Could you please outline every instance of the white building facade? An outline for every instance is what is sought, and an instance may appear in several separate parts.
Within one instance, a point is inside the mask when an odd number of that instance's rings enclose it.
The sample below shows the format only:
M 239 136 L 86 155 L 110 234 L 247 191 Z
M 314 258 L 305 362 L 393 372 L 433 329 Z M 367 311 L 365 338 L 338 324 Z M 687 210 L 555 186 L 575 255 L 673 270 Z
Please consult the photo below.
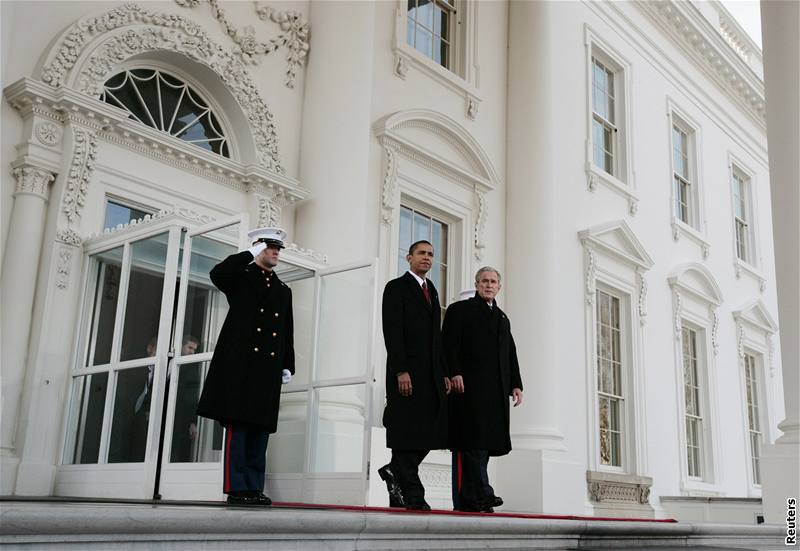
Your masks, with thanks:
M 248 227 L 280 224 L 294 244 L 284 250 L 280 276 L 293 287 L 298 373 L 283 394 L 278 433 L 269 439 L 267 492 L 277 501 L 385 505 L 385 488 L 374 472 L 388 459 L 381 422 L 385 357 L 378 314 L 382 286 L 405 269 L 404 250 L 417 238 L 433 241 L 437 258 L 431 276 L 446 303 L 456 300 L 481 265 L 494 265 L 504 273 L 500 302 L 512 320 L 525 387 L 525 405 L 512 411 L 513 453 L 491 463 L 490 477 L 512 511 L 755 522 L 760 510 L 762 446 L 775 442 L 784 413 L 761 53 L 717 2 L 483 2 L 468 0 L 255 3 L 179 0 L 172 2 L 3 2 L 2 395 L 0 490 L 1 494 L 220 500 L 222 428 L 192 414 L 227 304 L 209 282 L 208 269 L 244 245 Z M 450 454 L 431 453 L 421 472 L 433 506 L 450 507 Z

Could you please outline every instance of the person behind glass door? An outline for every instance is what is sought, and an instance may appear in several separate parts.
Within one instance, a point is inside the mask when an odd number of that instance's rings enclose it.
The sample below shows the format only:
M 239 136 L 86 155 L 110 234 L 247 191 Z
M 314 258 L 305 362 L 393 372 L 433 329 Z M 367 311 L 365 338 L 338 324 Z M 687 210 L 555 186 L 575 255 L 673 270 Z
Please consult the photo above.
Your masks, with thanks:
M 412 244 L 406 257 L 410 269 L 403 275 L 388 282 L 384 290 L 382 309 L 383 333 L 387 352 L 386 383 L 387 403 L 382 421 L 386 429 L 387 447 L 392 449 L 392 461 L 377 471 L 387 485 L 390 506 L 418 510 L 431 510 L 424 498 L 425 490 L 418 473 L 419 466 L 431 449 L 444 449 L 447 444 L 447 407 L 446 396 L 451 385 L 446 377 L 441 354 L 440 305 L 436 289 L 426 275 L 432 266 L 434 252 L 431 243 L 423 240 Z
M 275 271 L 287 232 L 279 228 L 260 228 L 247 233 L 253 245 L 249 250 L 229 256 L 210 271 L 211 282 L 225 294 L 229 304 L 229 310 L 219 335 L 197 409 L 198 415 L 220 421 L 227 429 L 224 445 L 223 491 L 229 504 L 244 505 L 270 505 L 272 500 L 264 494 L 267 443 L 269 435 L 277 430 L 281 385 L 288 383 L 295 371 L 293 336 L 292 294 L 290 288 L 280 280 Z
M 502 505 L 502 499 L 495 495 L 489 483 L 487 469 L 489 457 L 504 455 L 511 451 L 511 443 L 509 429 L 509 396 L 513 398 L 515 408 L 523 402 L 522 384 L 514 340 L 510 330 L 510 321 L 494 300 L 501 287 L 501 276 L 495 268 L 483 267 L 475 274 L 475 293 L 472 298 L 453 303 L 447 309 L 442 330 L 444 350 L 453 393 L 450 397 L 449 438 L 453 454 L 454 508 L 460 511 L 493 512 L 493 507 Z

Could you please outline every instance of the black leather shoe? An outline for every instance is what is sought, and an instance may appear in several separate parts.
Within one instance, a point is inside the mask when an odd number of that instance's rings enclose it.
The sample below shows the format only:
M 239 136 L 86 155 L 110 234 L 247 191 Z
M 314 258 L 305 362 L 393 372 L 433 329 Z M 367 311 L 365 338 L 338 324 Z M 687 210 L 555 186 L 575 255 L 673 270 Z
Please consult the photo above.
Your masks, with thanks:
M 250 496 L 254 501 L 256 505 L 267 506 L 272 506 L 272 500 L 262 492 L 256 492 Z
M 503 506 L 504 502 L 502 498 L 498 496 L 494 496 L 488 500 L 491 507 L 498 507 Z
M 232 505 L 258 505 L 256 498 L 245 494 L 239 493 L 231 494 L 228 495 L 227 500 L 227 504 Z
M 431 509 L 430 505 L 423 499 L 421 498 L 416 500 L 410 501 L 406 504 L 406 509 L 409 510 L 430 511 Z
M 377 470 L 380 477 L 386 484 L 389 497 L 389 501 L 390 507 L 396 507 L 401 508 L 406 506 L 406 502 L 399 482 L 394 474 L 387 464 Z

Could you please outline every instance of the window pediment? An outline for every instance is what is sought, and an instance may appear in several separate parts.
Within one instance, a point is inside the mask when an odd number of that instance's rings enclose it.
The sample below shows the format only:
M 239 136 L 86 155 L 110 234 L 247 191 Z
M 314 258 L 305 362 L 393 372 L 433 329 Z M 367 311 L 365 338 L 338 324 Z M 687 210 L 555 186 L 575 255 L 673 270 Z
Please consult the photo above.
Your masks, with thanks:
M 695 263 L 684 264 L 673 270 L 668 279 L 669 284 L 674 289 L 679 288 L 714 306 L 719 306 L 723 301 L 722 293 L 712 274 L 705 266 Z
M 778 326 L 770 314 L 762 300 L 756 299 L 746 304 L 741 308 L 733 312 L 733 316 L 737 320 L 748 324 L 767 333 L 772 334 L 777 332 Z
M 646 270 L 653 266 L 654 262 L 624 219 L 595 226 L 579 232 L 579 238 L 586 244 L 593 244 L 598 248 L 628 263 L 642 268 Z

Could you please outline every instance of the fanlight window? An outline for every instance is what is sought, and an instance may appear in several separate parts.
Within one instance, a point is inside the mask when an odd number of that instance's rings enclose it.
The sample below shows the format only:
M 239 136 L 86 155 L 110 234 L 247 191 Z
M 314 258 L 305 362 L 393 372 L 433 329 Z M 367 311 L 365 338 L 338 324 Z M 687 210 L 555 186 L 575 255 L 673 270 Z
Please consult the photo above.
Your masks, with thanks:
M 226 157 L 230 157 L 228 141 L 220 129 L 220 124 L 208 105 L 197 92 L 180 80 L 166 73 L 150 69 L 135 69 L 118 73 L 105 82 L 100 100 L 128 111 L 130 118 L 205 149 Z

